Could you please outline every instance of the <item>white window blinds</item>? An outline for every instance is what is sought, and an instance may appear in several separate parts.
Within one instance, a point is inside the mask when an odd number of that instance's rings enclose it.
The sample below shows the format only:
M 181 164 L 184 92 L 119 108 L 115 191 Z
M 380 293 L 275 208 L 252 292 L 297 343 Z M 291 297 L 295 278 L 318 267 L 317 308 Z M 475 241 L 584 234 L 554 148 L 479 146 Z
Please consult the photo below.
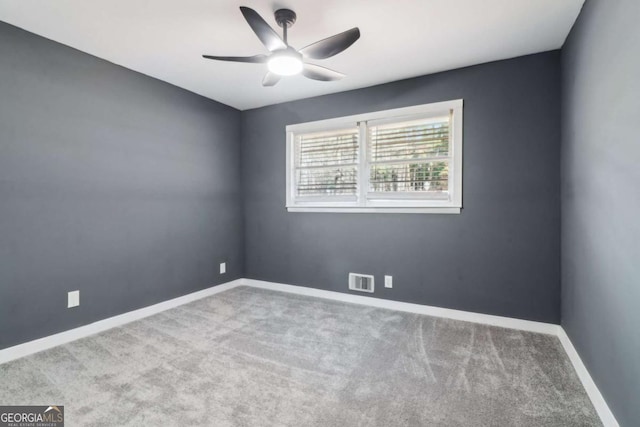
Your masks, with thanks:
M 358 162 L 359 142 L 358 127 L 325 132 L 297 135 L 296 139 L 295 178 L 297 197 L 317 198 L 343 196 L 342 198 L 355 198 L 357 191 Z
M 402 193 L 406 195 L 419 192 L 421 197 L 445 197 L 449 187 L 450 142 L 450 115 L 440 117 L 400 122 L 369 123 L 368 128 L 370 169 L 369 192 L 371 197 L 388 197 L 393 193 Z

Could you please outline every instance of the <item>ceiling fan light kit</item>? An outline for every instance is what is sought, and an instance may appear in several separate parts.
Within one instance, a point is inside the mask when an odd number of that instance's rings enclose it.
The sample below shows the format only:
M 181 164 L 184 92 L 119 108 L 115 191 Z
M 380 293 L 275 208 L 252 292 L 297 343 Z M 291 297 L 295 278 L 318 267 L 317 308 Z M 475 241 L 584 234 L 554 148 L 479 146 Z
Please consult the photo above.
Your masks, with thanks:
M 279 9 L 274 14 L 276 22 L 284 30 L 282 39 L 255 10 L 247 7 L 239 7 L 246 21 L 263 44 L 271 53 L 267 55 L 256 55 L 248 57 L 242 57 L 202 55 L 207 59 L 236 62 L 255 63 L 266 63 L 268 71 L 263 80 L 263 86 L 275 86 L 282 76 L 291 76 L 301 73 L 308 78 L 321 81 L 334 81 L 343 78 L 344 74 L 307 62 L 308 58 L 319 60 L 329 58 L 345 50 L 359 39 L 360 33 L 357 27 L 319 41 L 298 50 L 288 45 L 288 29 L 296 22 L 296 14 L 290 9 Z
M 275 51 L 269 58 L 267 64 L 269 71 L 281 76 L 290 76 L 298 74 L 303 70 L 303 64 L 302 55 L 290 47 L 285 50 Z

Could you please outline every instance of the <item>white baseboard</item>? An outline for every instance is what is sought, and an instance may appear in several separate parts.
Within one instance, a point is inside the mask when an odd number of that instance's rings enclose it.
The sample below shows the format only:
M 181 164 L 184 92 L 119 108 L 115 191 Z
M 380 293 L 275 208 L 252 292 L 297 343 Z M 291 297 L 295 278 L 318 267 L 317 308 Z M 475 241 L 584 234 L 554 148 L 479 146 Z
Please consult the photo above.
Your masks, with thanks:
M 557 336 L 564 348 L 605 427 L 620 427 L 566 333 L 560 325 L 511 318 L 395 301 L 364 296 L 250 279 L 239 279 L 222 284 L 170 300 L 119 315 L 70 330 L 5 349 L 0 351 L 0 364 L 48 349 L 113 328 L 141 319 L 178 306 L 241 286 L 247 286 L 321 298 L 400 311 L 489 325 Z
M 613 414 L 585 366 L 575 348 L 563 328 L 559 327 L 558 337 L 563 347 L 574 367 L 579 378 L 598 414 L 602 422 L 605 427 L 620 427 Z
M 403 302 L 344 293 L 323 290 L 301 286 L 290 285 L 249 279 L 241 279 L 242 285 L 304 295 L 381 308 L 451 319 L 533 332 L 553 335 L 557 336 L 559 325 L 492 315 L 471 312 Z
M 25 343 L 4 349 L 0 351 L 0 364 L 58 346 L 113 328 L 144 318 L 175 307 L 231 289 L 241 284 L 241 279 L 232 281 L 173 299 L 102 320 L 86 325 Z

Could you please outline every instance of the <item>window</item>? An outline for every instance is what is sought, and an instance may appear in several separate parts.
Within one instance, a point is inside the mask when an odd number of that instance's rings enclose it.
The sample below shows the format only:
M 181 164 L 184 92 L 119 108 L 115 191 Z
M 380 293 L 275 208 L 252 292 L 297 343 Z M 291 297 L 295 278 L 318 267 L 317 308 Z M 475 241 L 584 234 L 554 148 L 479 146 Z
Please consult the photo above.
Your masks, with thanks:
M 462 100 L 457 100 L 287 126 L 287 209 L 293 212 L 400 212 L 423 213 L 459 213 L 462 205 Z

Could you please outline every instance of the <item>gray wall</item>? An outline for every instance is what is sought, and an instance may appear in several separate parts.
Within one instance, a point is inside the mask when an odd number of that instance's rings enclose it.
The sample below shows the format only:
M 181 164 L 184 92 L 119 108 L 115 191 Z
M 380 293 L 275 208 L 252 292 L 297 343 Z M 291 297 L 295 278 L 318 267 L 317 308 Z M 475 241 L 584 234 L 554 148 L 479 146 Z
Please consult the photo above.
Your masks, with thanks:
M 640 421 L 640 261 L 640 29 L 637 22 L 640 15 L 640 1 L 632 0 L 593 1 L 588 0 L 563 50 L 562 59 L 563 77 L 562 220 L 562 324 L 602 393 L 622 426 L 637 426 Z
M 34 35 L 0 22 L 0 349 L 201 289 L 242 276 L 242 233 L 239 161 L 239 111 Z M 81 306 L 74 309 L 66 309 L 66 291 L 80 289 Z M 228 260 L 228 274 L 218 275 L 218 262 Z
M 559 196 L 560 112 L 560 54 L 556 51 L 437 74 L 364 89 L 245 111 L 242 115 L 242 153 L 245 218 L 245 261 L 247 277 L 346 292 L 348 271 L 376 275 L 378 287 L 374 296 L 390 299 L 556 323 L 560 321 L 560 213 Z M 464 98 L 464 208 L 461 215 L 288 213 L 285 208 L 285 125 L 458 98 Z M 380 285 L 384 274 L 394 275 L 394 289 L 385 289 Z

